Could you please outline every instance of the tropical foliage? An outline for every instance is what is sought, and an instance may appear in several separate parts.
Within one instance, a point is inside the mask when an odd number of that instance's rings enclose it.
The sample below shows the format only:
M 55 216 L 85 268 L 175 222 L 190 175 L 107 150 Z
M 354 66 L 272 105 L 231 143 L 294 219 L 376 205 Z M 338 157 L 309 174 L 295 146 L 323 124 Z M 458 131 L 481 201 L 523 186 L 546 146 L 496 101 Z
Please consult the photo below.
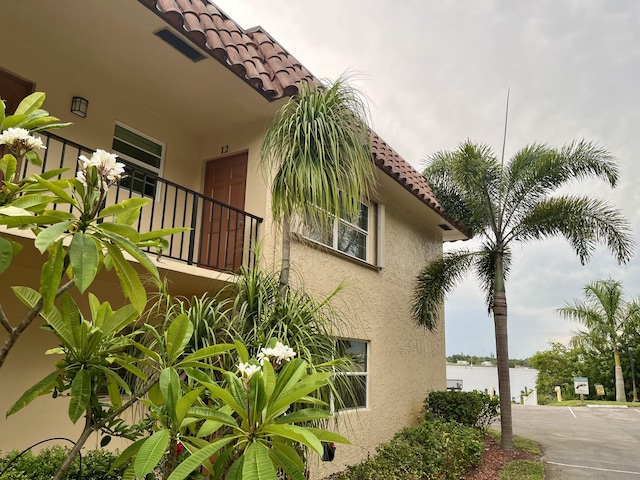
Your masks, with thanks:
M 368 108 L 361 94 L 350 85 L 347 77 L 343 76 L 330 85 L 320 85 L 301 82 L 298 94 L 292 97 L 277 114 L 269 127 L 262 145 L 260 157 L 266 177 L 270 179 L 271 189 L 271 208 L 274 219 L 282 222 L 283 236 L 282 266 L 280 276 L 280 284 L 285 285 L 289 284 L 290 257 L 290 231 L 292 219 L 298 218 L 322 230 L 328 228 L 336 217 L 352 219 L 357 217 L 360 207 L 360 202 L 372 192 L 375 181 L 368 126 Z
M 572 301 L 556 311 L 561 317 L 574 320 L 580 323 L 584 328 L 575 332 L 571 341 L 574 346 L 579 347 L 587 351 L 592 350 L 601 355 L 613 355 L 614 363 L 616 402 L 626 402 L 625 384 L 621 360 L 621 353 L 626 349 L 623 340 L 630 332 L 637 331 L 640 326 L 640 302 L 636 300 L 625 300 L 621 282 L 610 279 L 585 284 L 583 290 L 585 299 Z
M 418 276 L 413 305 L 415 321 L 429 330 L 436 327 L 445 295 L 471 270 L 475 271 L 486 297 L 487 305 L 494 318 L 501 412 L 502 448 L 513 450 L 507 324 L 507 307 L 505 284 L 511 264 L 513 245 L 556 236 L 566 237 L 582 263 L 588 261 L 596 246 L 601 243 L 606 245 L 619 262 L 626 262 L 630 257 L 633 244 L 625 218 L 606 201 L 586 196 L 561 194 L 557 191 L 572 181 L 590 178 L 601 179 L 614 188 L 619 176 L 617 164 L 606 150 L 586 141 L 574 142 L 558 149 L 540 144 L 530 145 L 517 152 L 505 166 L 489 147 L 467 141 L 451 152 L 439 152 L 429 158 L 424 175 L 446 212 L 479 238 L 479 248 L 451 251 L 426 266 Z
M 90 158 L 80 157 L 76 178 L 59 178 L 65 169 L 58 169 L 19 179 L 21 162 L 25 159 L 40 165 L 38 150 L 45 148 L 41 140 L 29 132 L 66 126 L 40 108 L 45 100 L 45 94 L 37 92 L 23 99 L 14 115 L 4 116 L 4 104 L 1 100 L 0 123 L 5 129 L 0 136 L 0 144 L 9 149 L 0 162 L 0 169 L 3 179 L 0 194 L 0 225 L 10 229 L 30 229 L 35 236 L 34 246 L 42 254 L 48 254 L 42 268 L 39 293 L 41 297 L 21 320 L 12 323 L 0 308 L 0 322 L 9 335 L 0 349 L 0 367 L 21 334 L 40 313 L 49 311 L 57 298 L 75 285 L 81 294 L 87 290 L 101 268 L 115 271 L 125 296 L 140 314 L 147 304 L 146 292 L 139 275 L 125 258 L 123 252 L 132 256 L 155 280 L 159 278 L 156 266 L 140 248 L 153 247 L 161 250 L 166 243 L 163 237 L 184 229 L 167 229 L 140 234 L 131 226 L 139 216 L 142 208 L 151 199 L 133 198 L 104 208 L 104 202 L 109 188 L 119 181 L 123 172 L 123 164 L 117 162 L 115 155 L 99 150 Z M 8 268 L 14 255 L 23 248 L 20 243 L 0 235 L 0 274 Z M 70 279 L 64 282 L 65 274 Z

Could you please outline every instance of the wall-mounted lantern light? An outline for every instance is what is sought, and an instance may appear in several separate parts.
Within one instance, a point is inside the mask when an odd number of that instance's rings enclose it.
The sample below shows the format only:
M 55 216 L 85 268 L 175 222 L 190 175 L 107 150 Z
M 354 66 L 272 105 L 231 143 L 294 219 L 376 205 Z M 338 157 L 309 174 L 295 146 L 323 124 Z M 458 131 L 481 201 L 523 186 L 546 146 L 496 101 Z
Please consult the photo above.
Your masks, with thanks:
M 83 118 L 87 117 L 88 105 L 88 100 L 82 97 L 74 96 L 72 100 L 71 112 Z

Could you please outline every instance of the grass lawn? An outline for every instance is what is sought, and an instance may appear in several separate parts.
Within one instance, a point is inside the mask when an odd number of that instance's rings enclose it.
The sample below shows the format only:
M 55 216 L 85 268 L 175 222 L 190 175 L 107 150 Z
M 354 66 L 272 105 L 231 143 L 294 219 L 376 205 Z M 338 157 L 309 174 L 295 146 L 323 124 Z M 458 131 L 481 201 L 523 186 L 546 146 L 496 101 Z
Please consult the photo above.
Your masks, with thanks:
M 541 460 L 515 460 L 510 462 L 502 469 L 498 480 L 544 480 L 544 466 Z M 514 445 L 516 449 L 524 451 L 536 456 L 542 455 L 542 450 L 536 442 L 520 436 L 514 435 Z M 501 433 L 496 430 L 488 429 L 487 434 L 491 436 L 499 443 L 501 438 Z

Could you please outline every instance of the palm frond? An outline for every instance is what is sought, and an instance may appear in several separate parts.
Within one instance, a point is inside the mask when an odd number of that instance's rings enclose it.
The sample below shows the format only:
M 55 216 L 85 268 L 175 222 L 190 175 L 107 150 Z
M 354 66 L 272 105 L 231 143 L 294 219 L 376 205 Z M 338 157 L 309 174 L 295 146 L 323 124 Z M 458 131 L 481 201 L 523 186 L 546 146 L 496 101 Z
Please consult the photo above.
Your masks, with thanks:
M 626 263 L 631 257 L 634 244 L 629 223 L 620 212 L 603 200 L 585 197 L 569 196 L 561 196 L 546 199 L 537 203 L 527 215 L 523 217 L 519 225 L 512 233 L 512 239 L 522 241 L 535 240 L 557 236 L 562 236 L 566 238 L 578 256 L 582 264 L 587 262 L 598 244 L 605 244 L 619 263 Z
M 333 216 L 356 218 L 359 208 L 359 202 L 370 195 L 375 183 L 368 125 L 369 113 L 363 96 L 348 83 L 348 77 L 342 76 L 331 85 L 326 86 L 304 83 L 300 85 L 299 94 L 291 98 L 276 115 L 265 136 L 260 155 L 262 166 L 266 176 L 275 175 L 271 182 L 272 208 L 275 219 L 292 218 L 296 214 L 321 226 L 327 225 Z
M 500 213 L 499 198 L 501 175 L 500 166 L 489 146 L 483 145 L 475 145 L 468 141 L 461 144 L 453 152 L 439 152 L 429 157 L 423 174 L 439 201 L 443 206 L 447 214 L 458 220 L 472 231 L 483 231 L 488 228 L 495 228 L 495 219 L 499 218 Z
M 495 274 L 496 258 L 498 254 L 493 244 L 485 242 L 479 252 L 475 264 L 476 275 L 480 283 L 485 296 L 488 312 L 492 312 L 493 306 L 495 279 Z M 502 248 L 503 262 L 504 279 L 506 282 L 511 266 L 511 250 L 507 247 Z
M 446 293 L 450 292 L 463 277 L 473 265 L 479 253 L 468 251 L 445 252 L 442 257 L 427 264 L 417 276 L 411 306 L 413 319 L 416 324 L 432 331 L 436 328 Z

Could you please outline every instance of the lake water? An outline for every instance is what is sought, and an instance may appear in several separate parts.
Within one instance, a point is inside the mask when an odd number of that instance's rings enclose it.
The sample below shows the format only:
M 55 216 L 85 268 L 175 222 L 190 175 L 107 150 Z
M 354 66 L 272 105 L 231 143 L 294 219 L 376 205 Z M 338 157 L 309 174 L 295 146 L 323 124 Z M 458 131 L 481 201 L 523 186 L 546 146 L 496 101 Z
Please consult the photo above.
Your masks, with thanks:
M 489 391 L 491 386 L 493 386 L 497 395 L 498 393 L 498 380 L 497 367 L 449 365 L 446 366 L 447 380 L 462 380 L 463 384 L 462 391 L 470 391 L 474 390 L 485 391 Z M 511 397 L 515 397 L 519 402 L 521 392 L 525 387 L 529 390 L 534 389 L 538 371 L 534 369 L 526 368 L 510 368 Z

